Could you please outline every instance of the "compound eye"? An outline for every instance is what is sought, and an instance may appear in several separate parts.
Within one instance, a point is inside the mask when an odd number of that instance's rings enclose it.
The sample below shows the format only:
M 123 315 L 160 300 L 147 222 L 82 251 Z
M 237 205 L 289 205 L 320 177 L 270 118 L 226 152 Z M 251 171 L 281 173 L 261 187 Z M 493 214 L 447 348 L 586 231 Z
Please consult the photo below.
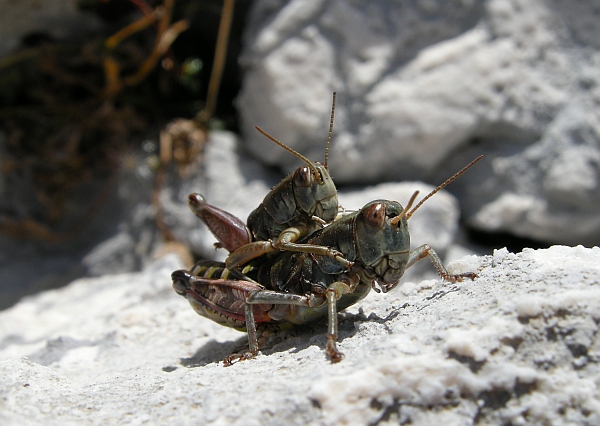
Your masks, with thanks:
M 380 203 L 375 203 L 364 210 L 365 225 L 374 229 L 381 229 L 385 223 L 386 213 L 386 209 L 384 204 Z
M 312 183 L 312 171 L 309 167 L 305 166 L 298 168 L 297 170 L 294 178 L 297 185 L 306 187 L 310 187 Z

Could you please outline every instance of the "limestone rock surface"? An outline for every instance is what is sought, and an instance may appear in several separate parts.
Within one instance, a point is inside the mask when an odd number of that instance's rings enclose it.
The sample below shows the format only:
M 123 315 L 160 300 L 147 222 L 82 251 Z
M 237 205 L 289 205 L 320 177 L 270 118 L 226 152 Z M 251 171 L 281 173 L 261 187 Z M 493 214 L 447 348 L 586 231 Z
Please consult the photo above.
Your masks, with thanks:
M 450 265 L 452 272 L 478 271 L 476 280 L 450 284 L 438 280 L 408 281 L 389 294 L 372 294 L 340 316 L 340 348 L 345 354 L 345 360 L 333 366 L 325 356 L 326 325 L 324 320 L 290 333 L 264 348 L 259 357 L 224 368 L 220 359 L 247 342 L 243 334 L 200 317 L 171 289 L 170 272 L 184 266 L 176 256 L 167 256 L 147 266 L 142 272 L 78 280 L 66 287 L 35 295 L 0 313 L 0 423 L 4 424 L 98 424 L 106 422 L 217 425 L 290 425 L 387 424 L 410 423 L 415 425 L 448 424 L 600 424 L 600 369 L 600 248 L 555 246 L 545 250 L 526 250 L 518 254 L 498 249 L 491 256 L 467 256 Z
M 282 151 L 265 149 L 270 142 L 252 129 L 257 124 L 294 148 L 315 158 L 323 155 L 329 119 L 331 93 L 337 90 L 338 98 L 330 159 L 332 173 L 339 185 L 346 183 L 360 185 L 399 180 L 418 180 L 436 184 L 481 153 L 486 159 L 449 189 L 463 202 L 466 221 L 473 227 L 485 231 L 509 233 L 551 243 L 595 245 L 600 244 L 600 80 L 600 26 L 596 25 L 600 12 L 600 6 L 593 0 L 579 2 L 534 0 L 438 1 L 391 2 L 384 0 L 285 2 L 262 0 L 254 3 L 247 33 L 243 63 L 247 70 L 238 103 L 247 147 L 268 164 L 291 164 L 294 158 Z

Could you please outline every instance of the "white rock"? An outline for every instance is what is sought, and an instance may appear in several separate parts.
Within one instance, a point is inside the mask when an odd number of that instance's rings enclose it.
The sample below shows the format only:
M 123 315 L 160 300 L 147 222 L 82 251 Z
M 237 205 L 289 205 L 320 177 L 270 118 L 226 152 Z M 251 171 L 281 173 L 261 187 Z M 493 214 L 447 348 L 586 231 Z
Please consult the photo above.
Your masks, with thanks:
M 164 257 L 140 273 L 79 280 L 64 288 L 30 297 L 0 314 L 0 418 L 1 424 L 74 424 L 125 423 L 271 425 L 407 423 L 418 425 L 440 424 L 600 424 L 600 394 L 598 390 L 600 350 L 598 327 L 600 320 L 600 248 L 554 246 L 545 250 L 526 250 L 518 255 L 500 249 L 492 256 L 463 258 L 456 265 L 478 271 L 477 280 L 451 284 L 436 280 L 406 285 L 389 294 L 372 294 L 340 316 L 340 347 L 347 355 L 341 363 L 332 365 L 325 357 L 325 320 L 304 328 L 266 349 L 256 358 L 224 369 L 219 360 L 246 342 L 245 335 L 197 316 L 171 288 L 169 272 L 183 266 L 176 257 Z
M 244 136 L 249 149 L 269 164 L 295 164 L 292 157 L 282 151 L 266 150 L 269 142 L 252 129 L 257 124 L 294 148 L 315 158 L 322 154 L 328 122 L 331 92 L 339 92 L 330 158 L 332 174 L 338 183 L 369 184 L 391 180 L 425 180 L 436 184 L 479 154 L 487 155 L 485 160 L 449 189 L 465 202 L 465 215 L 469 225 L 485 231 L 505 232 L 553 243 L 596 245 L 600 243 L 600 174 L 600 114 L 597 107 L 600 97 L 600 28 L 593 21 L 597 6 L 594 0 L 578 2 L 577 6 L 534 0 L 507 0 L 452 2 L 324 1 L 305 2 L 298 0 L 283 3 L 262 0 L 254 3 L 242 61 L 247 69 L 239 101 Z

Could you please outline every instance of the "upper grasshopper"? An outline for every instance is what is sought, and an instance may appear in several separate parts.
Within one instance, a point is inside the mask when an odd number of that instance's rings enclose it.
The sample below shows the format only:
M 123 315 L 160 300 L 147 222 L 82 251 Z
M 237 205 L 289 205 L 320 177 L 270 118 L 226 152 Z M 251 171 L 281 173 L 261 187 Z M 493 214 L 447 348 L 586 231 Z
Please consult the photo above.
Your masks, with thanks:
M 268 193 L 261 204 L 249 216 L 246 225 L 234 216 L 216 207 L 209 205 L 200 194 L 190 194 L 188 201 L 190 208 L 209 228 L 219 242 L 218 246 L 226 248 L 231 253 L 226 261 L 227 267 L 233 269 L 261 255 L 278 250 L 299 251 L 328 256 L 335 259 L 347 268 L 351 266 L 340 253 L 326 247 L 296 243 L 299 239 L 312 233 L 335 219 L 338 214 L 338 198 L 336 188 L 329 174 L 328 165 L 328 153 L 333 128 L 336 94 L 334 91 L 329 130 L 326 146 L 324 163 L 312 162 L 300 154 L 265 132 L 257 126 L 257 130 L 274 142 L 304 161 L 306 165 L 300 167 L 284 179 Z
M 480 156 L 433 191 L 410 210 L 418 192 L 413 195 L 405 207 L 394 201 L 380 200 L 372 201 L 356 212 L 347 215 L 302 240 L 307 245 L 331 247 L 341 252 L 353 265 L 349 270 L 326 255 L 303 252 L 282 252 L 273 256 L 258 258 L 246 265 L 240 273 L 226 269 L 224 264 L 217 262 L 200 262 L 190 271 L 179 270 L 172 273 L 173 287 L 177 293 L 187 298 L 198 313 L 225 325 L 248 330 L 249 352 L 243 356 L 231 356 L 225 359 L 226 365 L 237 359 L 255 356 L 258 352 L 257 323 L 283 323 L 302 324 L 326 315 L 328 319 L 327 352 L 333 362 L 341 361 L 343 355 L 337 348 L 337 311 L 354 304 L 366 296 L 371 289 L 387 292 L 397 285 L 405 270 L 426 257 L 430 258 L 434 266 L 443 279 L 453 282 L 475 277 L 475 273 L 449 274 L 439 257 L 429 245 L 425 244 L 411 251 L 408 219 L 430 197 L 480 160 Z

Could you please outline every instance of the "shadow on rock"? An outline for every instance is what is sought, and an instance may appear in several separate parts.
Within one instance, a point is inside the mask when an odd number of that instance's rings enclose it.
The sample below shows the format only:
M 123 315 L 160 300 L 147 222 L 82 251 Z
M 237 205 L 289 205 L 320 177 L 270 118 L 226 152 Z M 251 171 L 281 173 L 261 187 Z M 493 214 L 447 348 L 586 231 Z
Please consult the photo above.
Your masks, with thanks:
M 245 344 L 247 348 L 247 337 L 244 336 L 234 342 L 218 342 L 215 340 L 211 340 L 197 350 L 193 356 L 189 358 L 181 358 L 180 362 L 185 367 L 191 368 L 200 367 L 213 363 L 217 363 L 221 361 L 229 355 L 235 352 Z
M 313 345 L 318 345 L 324 352 L 326 348 L 327 322 L 325 318 L 314 323 L 297 326 L 282 330 L 270 330 L 268 336 L 263 335 L 259 350 L 266 356 L 282 352 L 297 353 Z M 213 363 L 218 363 L 229 355 L 246 351 L 248 347 L 247 335 L 245 335 L 234 342 L 219 342 L 212 340 L 200 347 L 192 357 L 180 359 L 182 366 L 190 368 L 201 367 Z M 382 319 L 367 317 L 363 314 L 355 314 L 345 313 L 339 316 L 339 341 L 354 336 L 357 331 L 356 322 L 368 321 Z
M 270 336 L 266 344 L 261 347 L 261 352 L 266 355 L 269 355 L 282 352 L 297 353 L 311 346 L 316 345 L 325 353 L 326 349 L 327 333 L 327 318 L 323 318 L 312 323 L 294 327 L 284 331 L 280 331 Z M 338 342 L 354 336 L 359 329 L 354 324 L 367 319 L 364 317 L 356 314 L 344 313 L 338 315 Z

